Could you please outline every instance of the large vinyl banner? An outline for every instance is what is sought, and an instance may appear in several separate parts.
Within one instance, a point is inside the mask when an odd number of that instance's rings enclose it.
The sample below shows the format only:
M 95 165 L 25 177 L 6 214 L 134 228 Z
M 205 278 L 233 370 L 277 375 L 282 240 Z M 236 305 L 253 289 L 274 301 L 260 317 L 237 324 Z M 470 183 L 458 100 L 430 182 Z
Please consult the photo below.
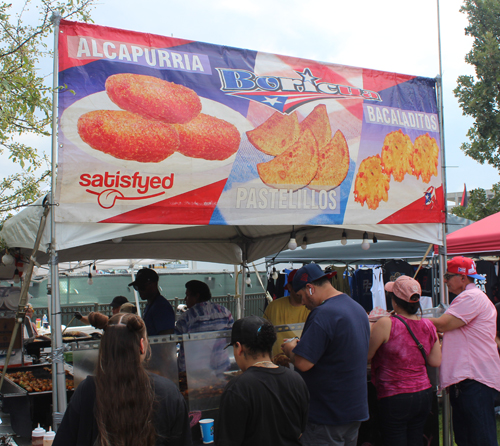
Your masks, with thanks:
M 58 221 L 148 224 L 318 224 L 431 223 L 444 221 L 439 128 L 434 79 L 389 73 L 85 24 L 62 21 L 59 36 L 59 86 Z

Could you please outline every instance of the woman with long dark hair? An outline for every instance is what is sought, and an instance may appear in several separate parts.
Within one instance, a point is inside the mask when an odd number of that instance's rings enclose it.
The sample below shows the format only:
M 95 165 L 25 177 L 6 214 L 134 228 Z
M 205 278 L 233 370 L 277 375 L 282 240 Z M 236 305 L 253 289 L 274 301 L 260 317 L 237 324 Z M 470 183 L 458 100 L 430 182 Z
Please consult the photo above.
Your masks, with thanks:
M 250 316 L 236 321 L 232 327 L 231 342 L 236 363 L 244 373 L 232 379 L 227 385 L 222 395 L 214 432 L 216 446 L 300 446 L 299 438 L 306 427 L 309 402 L 309 391 L 299 374 L 287 368 L 276 365 L 271 361 L 272 348 L 276 340 L 274 325 L 259 316 Z
M 182 396 L 176 387 L 170 380 L 147 372 L 144 366 L 144 361 L 150 352 L 145 324 L 139 316 L 129 313 L 119 313 L 109 318 L 99 313 L 90 313 L 88 317 L 91 324 L 105 331 L 101 339 L 95 376 L 88 376 L 77 388 L 69 404 L 54 441 L 53 446 L 142 446 L 191 445 L 191 438 L 187 406 Z
M 393 282 L 385 283 L 385 289 L 392 301 L 395 315 L 381 318 L 372 326 L 368 357 L 371 362 L 371 377 L 376 389 L 379 406 L 379 414 L 384 446 L 422 446 L 424 425 L 431 409 L 432 399 L 432 390 L 426 366 L 438 367 L 441 362 L 441 350 L 435 327 L 430 321 L 417 315 L 420 305 L 421 288 L 418 282 L 409 276 L 400 276 Z M 424 355 L 420 350 L 410 330 L 422 346 Z

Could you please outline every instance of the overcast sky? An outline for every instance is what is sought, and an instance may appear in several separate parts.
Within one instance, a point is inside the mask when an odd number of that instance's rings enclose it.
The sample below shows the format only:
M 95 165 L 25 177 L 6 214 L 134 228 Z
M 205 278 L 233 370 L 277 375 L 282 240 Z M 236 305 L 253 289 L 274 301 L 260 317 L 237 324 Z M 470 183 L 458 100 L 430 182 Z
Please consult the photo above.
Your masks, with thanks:
M 327 62 L 435 78 L 439 74 L 437 0 L 422 0 L 418 3 L 398 0 L 352 0 L 348 2 L 335 0 L 254 0 L 248 1 L 226 0 L 102 0 L 93 8 L 92 17 L 96 24 L 205 42 L 304 58 Z M 444 93 L 444 121 L 448 192 L 462 191 L 466 182 L 468 190 L 479 187 L 488 189 L 499 180 L 498 170 L 482 165 L 463 154 L 459 148 L 473 120 L 463 117 L 452 91 L 456 86 L 456 78 L 462 74 L 473 74 L 473 70 L 463 60 L 473 41 L 465 36 L 466 16 L 459 12 L 461 0 L 440 0 L 441 39 Z M 50 142 L 40 143 L 50 147 Z

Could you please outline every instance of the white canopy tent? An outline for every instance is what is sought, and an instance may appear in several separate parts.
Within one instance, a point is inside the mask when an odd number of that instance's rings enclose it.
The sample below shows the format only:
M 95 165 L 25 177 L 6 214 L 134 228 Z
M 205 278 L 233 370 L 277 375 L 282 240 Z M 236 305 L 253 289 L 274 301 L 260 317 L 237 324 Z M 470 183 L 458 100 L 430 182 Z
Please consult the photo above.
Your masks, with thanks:
M 417 241 L 442 245 L 442 233 L 441 224 L 432 223 L 383 225 L 379 224 L 349 225 L 294 226 L 290 225 L 247 225 L 229 226 L 208 225 L 204 226 L 127 224 L 75 223 L 59 223 L 55 225 L 57 235 L 55 248 L 59 262 L 99 259 L 128 259 L 132 255 L 136 258 L 162 258 L 203 261 L 231 264 L 251 262 L 280 251 L 286 246 L 293 232 L 299 245 L 305 235 L 309 244 L 340 239 L 345 229 L 349 239 L 362 239 L 364 232 L 368 232 L 370 238 L 374 235 L 381 240 Z M 42 198 L 6 222 L 0 235 L 10 249 L 31 250 L 33 246 L 43 210 Z M 37 263 L 45 263 L 49 262 L 50 227 L 45 227 L 37 257 Z
M 131 257 L 160 258 L 206 261 L 246 266 L 250 262 L 283 250 L 293 235 L 300 245 L 305 235 L 309 244 L 340 239 L 344 230 L 350 239 L 362 239 L 365 232 L 382 240 L 417 241 L 442 245 L 442 225 L 437 223 L 384 225 L 380 224 L 350 225 L 303 225 L 299 226 L 285 225 L 207 225 L 203 226 L 127 224 L 75 223 L 54 222 L 55 227 L 45 226 L 36 256 L 37 263 L 51 263 L 56 274 L 59 262 L 98 259 L 127 259 Z M 41 199 L 7 221 L 0 234 L 10 251 L 26 259 L 31 257 L 42 215 L 48 200 Z M 64 390 L 64 371 L 57 366 L 54 379 L 62 381 L 54 386 L 54 399 L 57 403 L 54 419 L 61 417 L 66 407 L 65 393 L 56 391 L 57 387 Z M 61 313 L 57 284 L 53 291 L 53 314 Z M 50 246 L 53 233 L 57 234 L 54 245 Z M 56 351 L 62 342 L 55 341 Z M 57 254 L 51 257 L 50 248 Z M 241 295 L 244 300 L 244 287 Z

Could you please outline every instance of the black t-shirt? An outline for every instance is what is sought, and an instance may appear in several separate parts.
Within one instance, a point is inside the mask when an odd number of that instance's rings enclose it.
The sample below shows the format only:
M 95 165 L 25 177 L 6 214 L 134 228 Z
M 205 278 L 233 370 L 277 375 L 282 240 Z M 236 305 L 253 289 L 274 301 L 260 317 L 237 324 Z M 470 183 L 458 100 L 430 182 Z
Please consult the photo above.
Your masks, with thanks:
M 384 284 L 395 281 L 398 277 L 402 275 L 406 275 L 413 278 L 415 270 L 409 263 L 403 260 L 391 260 L 383 264 L 384 275 L 383 276 Z M 391 300 L 386 296 L 387 310 L 391 311 L 393 309 Z
M 227 385 L 221 398 L 219 412 L 215 421 L 214 437 L 216 446 L 283 446 L 300 445 L 299 436 L 304 431 L 307 421 L 309 401 L 309 393 L 303 380 L 299 374 L 287 368 L 281 366 L 277 368 L 251 367 L 241 375 L 232 379 Z
M 476 261 L 476 267 L 477 273 L 486 277 L 485 292 L 491 300 L 495 303 L 493 288 L 494 288 L 498 281 L 498 278 L 496 272 L 495 266 L 493 262 L 482 260 Z
M 417 274 L 416 279 L 421 286 L 422 296 L 432 296 L 433 280 L 433 273 L 431 268 L 422 268 Z
M 187 405 L 184 399 L 174 384 L 166 378 L 154 374 L 150 374 L 155 394 L 155 411 L 153 420 L 157 435 L 156 446 L 191 446 L 192 444 Z M 96 420 L 94 416 L 94 407 L 96 395 L 96 388 L 93 376 L 88 376 L 77 388 L 67 408 L 53 443 L 53 446 L 93 446 L 98 436 L 98 430 Z
M 371 289 L 373 285 L 373 269 L 359 269 L 354 272 L 354 285 L 352 294 L 352 298 L 362 306 L 368 314 L 373 308 L 373 298 L 372 294 Z

